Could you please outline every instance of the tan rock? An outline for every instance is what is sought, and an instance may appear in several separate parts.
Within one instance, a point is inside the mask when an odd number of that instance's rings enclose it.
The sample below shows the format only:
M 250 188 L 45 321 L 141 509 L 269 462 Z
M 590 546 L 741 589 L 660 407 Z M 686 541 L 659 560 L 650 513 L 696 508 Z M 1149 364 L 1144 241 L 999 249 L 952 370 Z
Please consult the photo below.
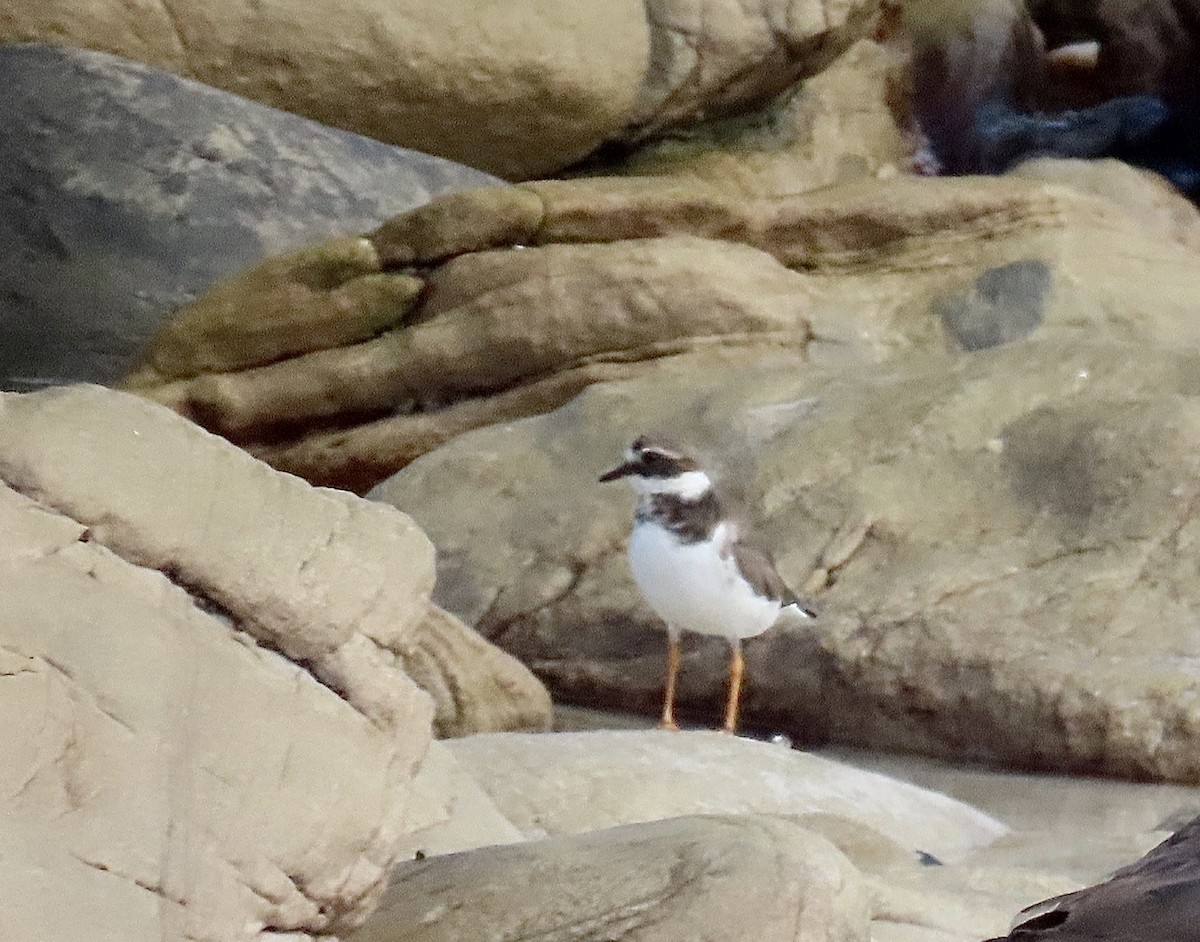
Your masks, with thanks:
M 853 180 L 894 177 L 911 166 L 916 139 L 903 131 L 898 109 L 907 61 L 892 48 L 868 39 L 861 39 L 824 70 L 801 83 L 796 90 L 772 105 L 754 121 L 741 114 L 687 134 L 646 145 L 619 165 L 623 174 L 660 175 L 704 182 L 747 198 L 790 196 Z
M 996 845 L 1007 841 L 1011 835 L 1003 835 L 995 842 L 971 852 L 964 860 L 951 866 L 927 854 L 914 855 L 861 822 L 830 814 L 807 814 L 797 819 L 804 827 L 829 839 L 862 873 L 869 894 L 872 917 L 872 939 L 905 939 L 913 931 L 920 940 L 955 939 L 970 942 L 1007 930 L 1012 914 L 1033 900 L 1076 889 L 1079 884 L 1069 876 L 1057 874 L 1041 857 L 1051 843 L 1044 834 L 1027 838 L 1027 858 L 1015 866 L 1001 867 L 979 863 Z M 1065 834 L 1059 836 L 1060 842 L 1070 843 Z
M 338 127 L 456 160 L 512 179 L 541 176 L 574 162 L 623 130 L 640 93 L 649 55 L 649 29 L 642 0 L 584 0 L 565 6 L 555 0 L 530 0 L 483 7 L 468 0 L 407 2 L 401 7 L 377 0 L 267 7 L 251 3 L 192 4 L 168 11 L 148 4 L 94 3 L 85 10 L 58 0 L 50 4 L 9 4 L 0 15 L 0 41 L 45 40 L 117 53 Z M 338 42 L 327 41 L 334 23 Z
M 459 192 L 431 202 L 413 211 L 395 216 L 369 235 L 384 267 L 391 267 L 438 262 L 469 252 L 520 245 L 531 242 L 541 226 L 544 206 L 537 193 L 518 187 L 486 187 Z
M 1190 298 L 1200 293 L 1196 209 L 1164 198 L 1162 188 L 1146 175 L 1128 173 L 1113 185 L 1022 178 L 861 181 L 785 198 L 745 200 L 715 186 L 650 180 L 549 182 L 522 186 L 521 195 L 485 190 L 389 222 L 385 251 L 435 255 L 471 247 L 453 209 L 479 221 L 479 246 L 504 238 L 528 239 L 537 213 L 542 221 L 529 246 L 468 252 L 432 269 L 418 304 L 401 326 L 370 340 L 313 352 L 262 366 L 177 379 L 167 366 L 181 349 L 203 352 L 243 350 L 243 328 L 202 336 L 185 325 L 167 327 L 166 354 L 149 353 L 163 380 L 138 391 L 242 443 L 267 461 L 314 481 L 364 491 L 386 474 L 469 429 L 554 409 L 592 382 L 657 374 L 665 358 L 686 352 L 737 358 L 745 350 L 793 350 L 795 363 L 856 364 L 915 348 L 942 352 L 985 349 L 1036 335 L 1174 342 L 1200 340 Z M 347 325 L 375 323 L 378 312 L 368 304 L 348 318 Z M 227 308 L 272 306 L 249 291 L 240 303 L 231 295 Z M 307 336 L 301 320 L 280 331 L 283 338 Z M 312 336 L 328 333 L 318 306 Z M 290 281 L 282 277 L 278 297 L 289 298 Z
M 828 842 L 787 820 L 765 816 L 711 816 L 679 818 L 424 860 L 398 867 L 384 905 L 352 939 L 362 942 L 530 937 L 553 942 L 616 937 L 631 942 L 689 942 L 700 939 L 766 942 L 863 942 L 870 936 L 867 903 L 857 872 Z
M 262 365 L 308 352 L 359 342 L 399 325 L 415 305 L 423 284 L 419 278 L 398 274 L 382 274 L 375 247 L 366 239 L 345 237 L 272 258 L 219 285 L 194 302 L 181 307 L 157 335 L 148 357 L 125 382 L 130 387 L 140 387 L 208 372 L 223 372 Z
M 643 363 L 597 362 L 571 369 L 483 398 L 466 399 L 435 411 L 393 415 L 347 429 L 319 431 L 284 442 L 247 443 L 248 450 L 272 466 L 301 476 L 315 484 L 334 486 L 362 494 L 394 472 L 457 435 L 485 425 L 521 418 L 554 409 L 591 384 L 600 380 L 629 378 L 643 371 Z M 161 387 L 153 394 L 158 397 L 178 387 Z
M 758 250 L 691 238 L 578 246 L 556 245 L 517 251 L 482 252 L 453 259 L 432 275 L 419 323 L 364 343 L 315 353 L 255 369 L 199 377 L 180 393 L 182 411 L 227 434 L 242 437 L 265 424 L 313 422 L 352 412 L 425 411 L 472 396 L 500 391 L 597 358 L 646 359 L 695 346 L 695 338 L 727 337 L 738 342 L 753 334 L 767 343 L 804 347 L 810 335 L 803 279 Z
M 694 814 L 833 814 L 869 825 L 878 833 L 912 851 L 919 848 L 946 860 L 957 859 L 1005 834 L 1005 827 L 985 814 L 937 793 L 777 745 L 711 733 L 672 733 L 654 730 L 533 735 L 516 733 L 473 736 L 446 742 L 446 746 L 492 799 L 503 814 L 529 838 L 575 834 L 623 824 Z
M 1038 180 L 1074 188 L 1100 198 L 1117 207 L 1144 230 L 1158 233 L 1193 251 L 1200 251 L 1200 215 L 1195 204 L 1159 175 L 1114 159 L 1094 160 L 1076 160 L 1040 158 L 1026 161 L 1009 172 L 1009 176 Z
M 548 730 L 552 721 L 552 706 L 549 694 L 523 664 L 484 639 L 453 616 L 436 606 L 430 606 L 427 616 L 418 628 L 415 648 L 403 657 L 404 670 L 420 687 L 432 696 L 435 704 L 434 727 L 436 734 L 441 738 L 484 732 L 512 730 Z
M 410 781 L 430 739 L 430 702 L 392 662 L 391 652 L 407 649 L 427 605 L 432 563 L 429 545 L 407 519 L 274 473 L 221 441 L 141 400 L 95 387 L 0 397 L 0 700 L 3 793 L 0 921 L 10 937 L 51 941 L 81 938 L 254 940 L 285 933 L 296 940 L 340 935 L 356 926 L 374 905 L 409 831 L 430 821 L 409 803 Z
M 442 570 L 439 594 L 459 616 L 527 662 L 563 696 L 651 711 L 662 696 L 662 630 L 633 587 L 622 549 L 631 522 L 628 494 L 593 483 L 636 432 L 665 428 L 721 459 L 722 479 L 747 498 L 788 581 L 813 593 L 823 616 L 812 626 L 782 626 L 747 644 L 749 685 L 743 703 L 750 724 L 812 740 L 984 759 L 1018 766 L 1200 781 L 1200 709 L 1189 666 L 1196 655 L 1192 501 L 1200 482 L 1193 376 L 1200 373 L 1194 349 L 1155 347 L 1152 340 L 1085 342 L 1082 325 L 1063 324 L 1059 339 L 1011 344 L 958 360 L 919 355 L 851 372 L 817 366 L 693 372 L 591 387 L 565 407 L 542 417 L 461 436 L 389 480 L 374 495 L 412 511 L 454 566 Z M 684 656 L 682 704 L 709 713 L 724 694 L 725 645 L 696 643 Z M 1183 297 L 1163 312 L 1157 337 L 1180 336 Z M 1146 282 L 1139 317 L 1152 319 L 1161 284 Z M 1131 309 L 1117 332 L 1153 339 L 1156 325 L 1140 333 Z M 468 512 L 437 495 L 475 493 Z
M 705 116 L 727 114 L 745 106 L 767 101 L 787 88 L 803 74 L 812 74 L 828 59 L 828 48 L 844 45 L 846 36 L 858 33 L 878 4 L 853 0 L 768 0 L 751 4 L 732 0 L 651 0 L 646 7 L 650 25 L 651 59 L 644 84 L 629 123 L 639 136 L 674 125 L 689 124 Z
M 169 572 L 199 598 L 227 613 L 251 636 L 300 662 L 374 721 L 404 726 L 417 720 L 405 675 L 393 661 L 415 648 L 415 627 L 423 619 L 433 579 L 431 546 L 409 518 L 335 492 L 315 491 L 302 481 L 282 476 L 202 430 L 142 400 L 94 387 L 76 387 L 5 399 L 0 418 L 0 477 L 19 490 L 52 495 L 53 506 L 87 526 L 90 538 L 137 564 Z

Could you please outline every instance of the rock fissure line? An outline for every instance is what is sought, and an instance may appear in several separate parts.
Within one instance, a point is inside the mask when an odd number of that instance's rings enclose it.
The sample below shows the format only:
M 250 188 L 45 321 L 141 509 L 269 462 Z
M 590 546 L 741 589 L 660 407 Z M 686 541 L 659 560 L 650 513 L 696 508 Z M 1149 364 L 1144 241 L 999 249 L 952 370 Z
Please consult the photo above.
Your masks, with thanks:
M 185 908 L 189 905 L 185 899 L 170 896 L 160 885 L 149 883 L 114 869 L 110 866 L 99 862 L 90 860 L 74 852 L 70 852 L 71 856 L 85 866 L 99 872 L 107 874 L 124 881 L 179 907 Z

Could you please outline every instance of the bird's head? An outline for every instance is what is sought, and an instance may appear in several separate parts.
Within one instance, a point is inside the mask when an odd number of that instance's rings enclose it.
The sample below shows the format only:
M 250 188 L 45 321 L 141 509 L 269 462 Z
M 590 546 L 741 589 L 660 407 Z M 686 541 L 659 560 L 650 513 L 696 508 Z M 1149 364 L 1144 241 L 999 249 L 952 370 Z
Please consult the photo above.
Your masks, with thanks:
M 712 488 L 712 482 L 695 456 L 684 448 L 664 438 L 647 436 L 641 436 L 627 449 L 624 462 L 601 476 L 599 481 L 606 482 L 627 477 L 639 496 L 670 494 L 689 501 L 699 499 Z

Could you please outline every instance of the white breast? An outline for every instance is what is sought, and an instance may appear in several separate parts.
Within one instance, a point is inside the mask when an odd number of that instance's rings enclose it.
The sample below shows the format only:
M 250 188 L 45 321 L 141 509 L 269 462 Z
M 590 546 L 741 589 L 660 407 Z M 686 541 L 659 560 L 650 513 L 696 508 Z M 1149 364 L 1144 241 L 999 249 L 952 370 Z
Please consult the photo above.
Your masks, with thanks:
M 640 521 L 634 527 L 629 546 L 629 559 L 634 578 L 650 606 L 671 628 L 734 639 L 751 637 L 764 631 L 774 623 L 781 610 L 780 602 L 759 596 L 740 575 L 732 558 L 722 556 L 718 549 L 723 536 L 719 527 L 714 540 L 685 545 L 681 545 L 669 531 L 651 521 Z

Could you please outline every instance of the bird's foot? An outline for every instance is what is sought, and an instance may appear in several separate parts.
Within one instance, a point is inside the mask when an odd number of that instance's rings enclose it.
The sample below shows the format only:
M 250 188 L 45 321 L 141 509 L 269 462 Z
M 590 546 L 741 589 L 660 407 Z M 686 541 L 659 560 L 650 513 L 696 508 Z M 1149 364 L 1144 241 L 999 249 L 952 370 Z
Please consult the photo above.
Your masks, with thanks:
M 659 728 L 665 730 L 676 732 L 680 730 L 680 728 L 673 718 L 663 718 L 659 724 Z

